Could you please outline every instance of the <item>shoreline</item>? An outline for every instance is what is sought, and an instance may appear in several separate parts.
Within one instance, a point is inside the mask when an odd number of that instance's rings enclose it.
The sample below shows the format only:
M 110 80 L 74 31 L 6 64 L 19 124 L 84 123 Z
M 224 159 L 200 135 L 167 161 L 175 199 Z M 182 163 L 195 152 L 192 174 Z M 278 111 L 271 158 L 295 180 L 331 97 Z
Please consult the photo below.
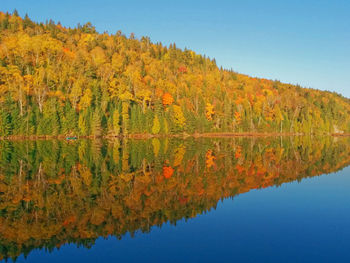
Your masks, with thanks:
M 164 138 L 186 138 L 190 137 L 197 138 L 220 138 L 243 137 L 270 137 L 293 136 L 321 136 L 344 137 L 350 137 L 350 133 L 335 133 L 325 134 L 285 133 L 268 133 L 246 132 L 237 133 L 225 132 L 220 132 L 218 133 L 199 133 L 189 134 L 185 133 L 173 134 L 156 134 L 158 135 L 150 134 L 136 134 L 118 135 L 92 136 L 94 135 L 86 136 L 77 136 L 59 135 L 55 136 L 49 135 L 22 136 L 20 135 L 0 136 L 0 140 L 16 141 L 21 140 L 50 140 L 54 139 L 65 140 L 88 139 L 120 139 L 124 138 L 137 139 Z

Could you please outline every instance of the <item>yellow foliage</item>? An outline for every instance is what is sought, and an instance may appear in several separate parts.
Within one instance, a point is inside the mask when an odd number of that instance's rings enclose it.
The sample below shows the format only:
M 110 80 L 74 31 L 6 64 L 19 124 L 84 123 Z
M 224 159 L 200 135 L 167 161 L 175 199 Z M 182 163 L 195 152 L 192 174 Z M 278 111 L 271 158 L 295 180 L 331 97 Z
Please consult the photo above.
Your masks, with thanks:
M 84 95 L 81 97 L 78 108 L 81 110 L 82 110 L 90 106 L 91 105 L 92 97 L 92 91 L 90 89 L 86 89 L 84 92 Z
M 178 147 L 175 151 L 174 157 L 174 161 L 173 166 L 175 167 L 180 165 L 183 159 L 184 155 L 186 151 L 186 149 L 184 145 L 182 145 Z
M 208 120 L 212 120 L 212 116 L 213 116 L 215 112 L 214 111 L 214 107 L 211 103 L 207 103 L 206 106 L 206 117 Z
M 153 150 L 155 157 L 157 157 L 159 153 L 160 147 L 160 142 L 158 138 L 153 138 L 152 141 Z
M 181 127 L 184 127 L 186 120 L 183 114 L 181 107 L 177 105 L 173 105 L 174 117 L 174 122 Z

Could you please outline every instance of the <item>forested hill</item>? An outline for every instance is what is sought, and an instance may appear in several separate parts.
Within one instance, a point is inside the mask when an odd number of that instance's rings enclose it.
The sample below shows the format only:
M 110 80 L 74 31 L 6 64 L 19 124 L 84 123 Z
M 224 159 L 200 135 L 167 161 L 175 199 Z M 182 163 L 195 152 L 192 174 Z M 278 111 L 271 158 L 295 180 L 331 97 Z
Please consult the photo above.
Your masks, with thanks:
M 90 23 L 71 29 L 51 22 L 36 24 L 27 17 L 21 19 L 15 11 L 13 14 L 0 13 L 0 136 L 19 135 L 66 135 L 93 136 L 147 133 L 157 134 L 219 132 L 264 132 L 333 133 L 350 132 L 350 100 L 334 93 L 302 88 L 272 80 L 254 78 L 219 68 L 213 60 L 189 50 L 178 49 L 175 44 L 166 47 L 159 43 L 151 43 L 147 36 L 137 40 L 132 33 L 129 38 L 118 32 L 114 35 L 97 33 Z

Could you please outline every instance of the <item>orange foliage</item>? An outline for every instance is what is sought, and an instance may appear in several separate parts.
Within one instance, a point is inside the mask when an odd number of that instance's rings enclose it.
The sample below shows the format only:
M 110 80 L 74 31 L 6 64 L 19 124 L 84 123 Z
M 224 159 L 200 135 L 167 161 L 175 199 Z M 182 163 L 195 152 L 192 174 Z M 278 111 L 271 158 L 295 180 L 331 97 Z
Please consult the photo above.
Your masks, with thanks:
M 68 218 L 63 222 L 63 224 L 61 225 L 66 226 L 70 224 L 75 222 L 76 221 L 76 217 L 74 216 L 72 216 Z
M 245 100 L 240 97 L 238 97 L 235 101 L 236 106 L 237 105 L 241 104 L 241 103 Z
M 164 93 L 162 89 L 158 88 L 156 88 L 155 93 L 156 97 L 158 98 L 163 96 L 163 92 Z
M 235 158 L 238 159 L 241 157 L 242 153 L 241 154 L 242 148 L 240 147 L 241 146 L 237 147 L 237 149 L 235 153 Z
M 245 169 L 246 168 L 241 165 L 237 164 L 236 167 L 236 171 L 237 169 L 238 173 L 242 174 L 245 170 Z
M 235 118 L 237 124 L 240 124 L 242 120 L 241 115 L 240 113 L 236 111 L 234 114 L 234 118 Z
M 206 167 L 209 168 L 213 166 L 214 164 L 215 166 L 214 160 L 216 159 L 214 155 L 213 154 L 212 150 L 208 150 L 206 153 Z
M 62 48 L 62 50 L 65 54 L 67 57 L 72 59 L 75 58 L 75 53 L 73 52 L 68 48 Z
M 249 92 L 248 97 L 249 103 L 250 103 L 252 107 L 254 104 L 254 98 L 253 97 Z
M 169 93 L 165 93 L 162 98 L 162 102 L 164 106 L 169 105 L 171 105 L 174 101 L 174 100 L 171 94 Z
M 163 176 L 167 179 L 171 178 L 174 172 L 174 169 L 170 166 L 163 166 Z

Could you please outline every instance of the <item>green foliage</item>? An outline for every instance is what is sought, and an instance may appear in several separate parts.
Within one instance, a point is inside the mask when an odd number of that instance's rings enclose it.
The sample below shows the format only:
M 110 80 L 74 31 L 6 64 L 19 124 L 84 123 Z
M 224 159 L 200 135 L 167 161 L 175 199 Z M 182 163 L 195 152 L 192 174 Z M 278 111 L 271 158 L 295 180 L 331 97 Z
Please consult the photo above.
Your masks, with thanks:
M 113 133 L 114 135 L 118 135 L 120 132 L 120 114 L 118 109 L 115 109 L 112 116 L 112 125 Z
M 7 136 L 11 134 L 11 118 L 9 113 L 1 109 L 0 110 L 0 136 Z
M 80 114 L 79 115 L 78 126 L 79 130 L 79 134 L 85 136 L 90 135 L 90 112 L 89 110 L 85 110 Z
M 98 137 L 102 135 L 101 117 L 101 112 L 100 114 L 99 109 L 96 108 L 92 116 L 91 127 L 91 134 Z

